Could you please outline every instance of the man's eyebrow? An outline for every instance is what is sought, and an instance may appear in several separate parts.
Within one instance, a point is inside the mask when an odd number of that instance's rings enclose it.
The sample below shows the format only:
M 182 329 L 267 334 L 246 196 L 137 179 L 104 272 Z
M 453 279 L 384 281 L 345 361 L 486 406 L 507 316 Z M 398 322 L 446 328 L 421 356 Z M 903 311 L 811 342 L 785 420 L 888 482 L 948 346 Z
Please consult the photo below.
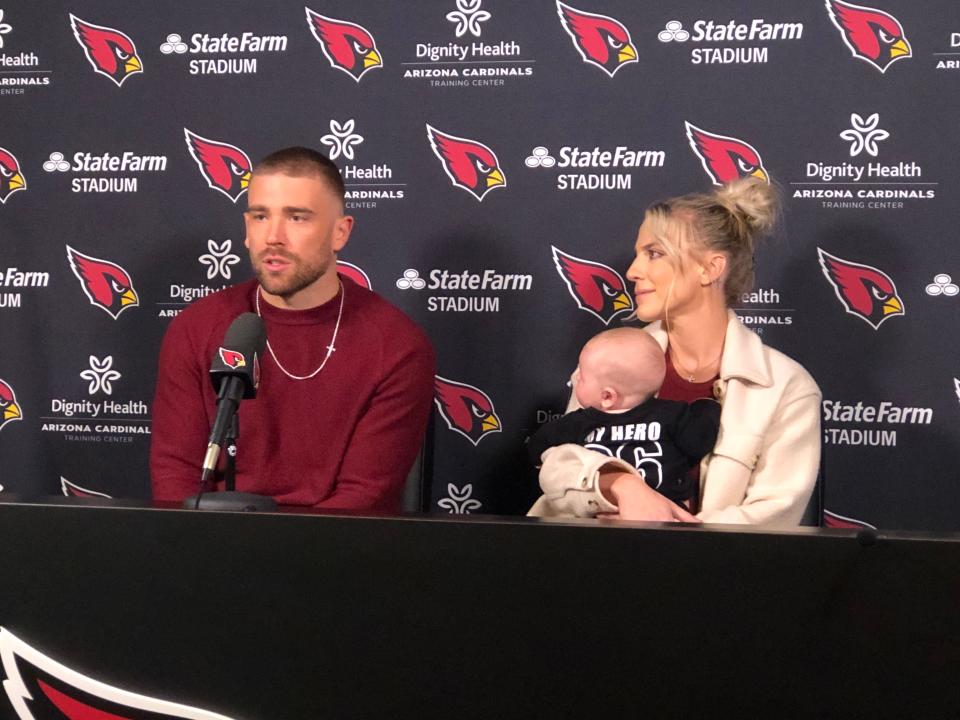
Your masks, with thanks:
M 286 214 L 314 214 L 313 210 L 309 208 L 303 207 L 285 206 L 282 211 Z

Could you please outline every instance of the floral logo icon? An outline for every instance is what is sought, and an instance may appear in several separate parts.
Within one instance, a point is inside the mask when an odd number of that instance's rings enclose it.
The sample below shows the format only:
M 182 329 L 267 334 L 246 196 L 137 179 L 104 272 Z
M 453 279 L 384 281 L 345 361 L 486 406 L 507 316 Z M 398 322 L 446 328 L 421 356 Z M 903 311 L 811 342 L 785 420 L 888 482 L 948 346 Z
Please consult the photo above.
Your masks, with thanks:
M 362 143 L 364 139 L 361 135 L 354 133 L 355 123 L 353 118 L 340 125 L 336 120 L 330 120 L 330 127 L 331 133 L 323 136 L 320 142 L 330 147 L 329 158 L 335 160 L 342 155 L 345 159 L 354 160 L 354 146 Z
M 4 23 L 3 20 L 4 10 L 0 8 L 0 49 L 4 48 L 3 35 L 10 33 L 12 30 L 12 26 L 8 23 Z
M 240 257 L 232 253 L 232 239 L 226 239 L 219 245 L 212 239 L 208 239 L 207 244 L 208 252 L 198 257 L 200 263 L 207 266 L 207 279 L 213 279 L 219 275 L 226 280 L 230 280 L 232 276 L 231 266 L 240 262 Z
M 178 34 L 169 34 L 165 42 L 160 45 L 160 50 L 162 54 L 170 54 L 174 53 L 179 54 L 185 54 L 189 47 L 182 41 L 182 37 Z
M 879 116 L 876 112 L 865 120 L 858 114 L 852 113 L 851 118 L 852 127 L 840 133 L 841 138 L 851 142 L 850 157 L 856 157 L 865 151 L 874 158 L 878 155 L 877 142 L 885 140 L 890 136 L 889 132 L 878 128 Z
M 447 14 L 446 19 L 452 23 L 456 23 L 456 37 L 461 37 L 468 32 L 477 37 L 481 37 L 481 30 L 480 23 L 488 20 L 492 17 L 490 13 L 480 9 L 482 0 L 456 0 L 456 5 L 458 9 Z
M 449 482 L 447 489 L 449 497 L 441 499 L 438 503 L 438 506 L 448 510 L 449 514 L 470 514 L 472 510 L 476 510 L 482 507 L 482 503 L 471 497 L 473 488 L 471 483 L 464 485 L 463 488 L 458 488 L 453 484 Z
M 93 395 L 101 391 L 108 395 L 112 395 L 112 382 L 121 379 L 121 374 L 117 371 L 112 369 L 113 361 L 113 357 L 109 355 L 102 360 L 92 355 L 89 358 L 90 368 L 81 372 L 79 377 L 90 381 L 88 389 L 88 394 Z

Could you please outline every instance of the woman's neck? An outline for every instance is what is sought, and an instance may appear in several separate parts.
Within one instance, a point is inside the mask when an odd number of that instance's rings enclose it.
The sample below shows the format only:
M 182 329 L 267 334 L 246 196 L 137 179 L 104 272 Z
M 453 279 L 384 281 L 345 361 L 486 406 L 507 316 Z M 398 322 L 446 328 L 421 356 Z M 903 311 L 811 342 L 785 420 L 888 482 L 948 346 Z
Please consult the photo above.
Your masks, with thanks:
M 669 318 L 669 323 L 663 323 L 668 333 L 669 348 L 680 371 L 686 370 L 686 374 L 700 375 L 702 370 L 717 370 L 722 352 L 728 320 L 727 308 L 721 303 L 707 303 L 700 306 L 696 311 Z

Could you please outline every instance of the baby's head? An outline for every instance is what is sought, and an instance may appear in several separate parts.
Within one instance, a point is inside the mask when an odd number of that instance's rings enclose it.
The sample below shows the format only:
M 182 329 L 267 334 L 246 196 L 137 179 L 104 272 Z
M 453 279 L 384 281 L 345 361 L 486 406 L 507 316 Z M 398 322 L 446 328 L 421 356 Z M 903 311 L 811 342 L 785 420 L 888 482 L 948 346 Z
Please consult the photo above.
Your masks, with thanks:
M 628 409 L 640 404 L 656 393 L 662 384 L 665 374 L 665 364 L 664 351 L 652 336 L 639 328 L 623 327 L 605 331 L 593 337 L 584 346 L 580 354 L 578 370 L 578 379 L 575 390 L 577 399 L 581 406 L 590 407 L 608 412 Z

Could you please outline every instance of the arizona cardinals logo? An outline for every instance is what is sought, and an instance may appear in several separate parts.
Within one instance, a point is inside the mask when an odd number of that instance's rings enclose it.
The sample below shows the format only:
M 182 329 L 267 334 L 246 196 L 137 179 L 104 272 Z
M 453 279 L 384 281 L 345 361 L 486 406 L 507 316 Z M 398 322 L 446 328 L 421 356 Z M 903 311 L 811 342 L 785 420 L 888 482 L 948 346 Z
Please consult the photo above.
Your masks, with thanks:
M 139 305 L 139 298 L 133 287 L 131 278 L 123 268 L 116 264 L 106 260 L 94 258 L 83 254 L 66 245 L 68 261 L 73 272 L 80 281 L 83 290 L 91 304 L 101 308 L 115 319 L 125 310 Z
M 19 190 L 25 190 L 27 186 L 18 161 L 10 152 L 0 148 L 0 204 L 5 203 L 6 199 L 13 193 Z
M 236 203 L 240 196 L 246 192 L 252 175 L 252 163 L 244 151 L 233 145 L 203 138 L 184 128 L 186 142 L 190 154 L 197 164 L 209 187 L 224 194 Z
M 476 141 L 445 134 L 440 132 L 428 124 L 426 128 L 429 141 L 434 152 L 441 161 L 445 171 L 453 184 L 466 190 L 480 201 L 491 190 L 501 187 L 506 187 L 506 180 L 496 155 L 490 148 Z
M 743 177 L 755 177 L 769 183 L 769 176 L 762 164 L 761 157 L 755 148 L 749 144 L 736 138 L 709 133 L 686 121 L 685 126 L 690 145 L 715 185 L 721 185 Z
M 893 316 L 906 314 L 903 303 L 899 297 L 892 279 L 877 268 L 840 259 L 818 248 L 820 263 L 825 276 L 834 287 L 836 294 L 848 313 L 860 317 L 876 330 L 884 321 Z
M 822 526 L 828 528 L 836 528 L 859 529 L 867 528 L 876 530 L 876 527 L 866 522 L 834 513 L 824 509 L 822 519 Z
M 871 64 L 883 73 L 895 61 L 911 57 L 912 52 L 900 22 L 890 14 L 876 9 L 857 5 L 839 0 L 825 0 L 830 18 L 840 31 L 844 41 L 854 56 Z
M 579 308 L 595 316 L 608 325 L 615 316 L 621 313 L 634 311 L 634 301 L 627 292 L 624 280 L 619 274 L 606 265 L 574 257 L 551 245 L 555 266 Z
M 501 431 L 501 423 L 495 411 L 492 401 L 483 391 L 474 386 L 449 380 L 436 375 L 435 382 L 435 402 L 441 415 L 450 429 L 464 436 L 475 445 L 489 434 Z
M 75 671 L 44 655 L 5 629 L 0 627 L 0 656 L 6 676 L 4 688 L 20 720 L 173 720 L 179 718 L 185 720 L 231 720 L 225 716 L 183 705 L 142 695 L 107 685 Z
M 337 271 L 339 274 L 349 278 L 362 287 L 369 290 L 372 289 L 370 278 L 363 269 L 356 265 L 342 260 L 337 260 Z
M 110 495 L 85 488 L 73 483 L 61 476 L 60 478 L 61 484 L 61 489 L 64 496 L 70 497 L 92 498 L 90 497 L 112 498 Z
M 85 22 L 70 13 L 70 20 L 76 39 L 83 49 L 89 62 L 97 73 L 107 76 L 119 87 L 130 75 L 143 72 L 142 62 L 130 37 L 118 30 Z
M 367 71 L 383 66 L 382 56 L 377 49 L 372 35 L 363 27 L 357 24 L 324 16 L 305 8 L 308 25 L 316 40 L 320 43 L 323 53 L 333 67 L 346 73 L 358 82 Z
M 631 40 L 629 32 L 623 24 L 613 18 L 603 15 L 589 13 L 572 8 L 557 0 L 557 8 L 563 27 L 572 39 L 584 62 L 598 66 L 611 77 L 626 64 L 638 62 L 637 51 Z
M 218 349 L 221 360 L 228 366 L 232 368 L 246 367 L 246 361 L 243 354 L 239 352 L 221 347 Z
M 0 429 L 10 422 L 22 420 L 22 412 L 11 386 L 2 380 L 0 380 Z

